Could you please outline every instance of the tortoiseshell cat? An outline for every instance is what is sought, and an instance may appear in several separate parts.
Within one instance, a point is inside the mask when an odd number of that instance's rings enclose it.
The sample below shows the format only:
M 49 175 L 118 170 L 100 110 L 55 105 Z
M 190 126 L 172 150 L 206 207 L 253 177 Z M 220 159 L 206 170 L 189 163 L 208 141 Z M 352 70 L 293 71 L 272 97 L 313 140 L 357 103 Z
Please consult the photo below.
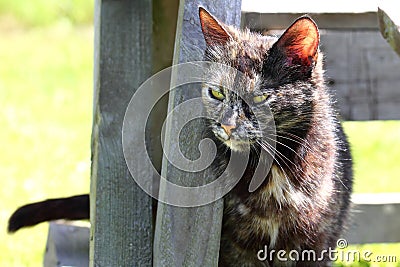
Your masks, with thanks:
M 201 7 L 199 13 L 202 30 L 207 45 L 205 59 L 230 66 L 242 72 L 250 82 L 237 88 L 240 94 L 211 85 L 205 86 L 202 93 L 205 106 L 211 117 L 219 116 L 210 121 L 210 127 L 217 141 L 226 145 L 230 153 L 242 153 L 243 143 L 251 146 L 250 160 L 245 173 L 238 185 L 225 198 L 225 204 L 219 266 L 330 266 L 326 253 L 322 261 L 312 262 L 279 261 L 275 254 L 264 261 L 258 260 L 260 250 L 293 251 L 314 250 L 318 258 L 322 250 L 335 247 L 349 212 L 350 195 L 352 188 L 352 165 L 349 147 L 332 103 L 332 98 L 324 83 L 322 64 L 322 55 L 318 48 L 319 42 L 318 28 L 309 17 L 300 17 L 279 38 L 238 30 L 220 22 Z M 16 212 L 10 221 L 9 230 L 14 231 L 25 226 L 51 219 L 59 219 L 52 216 L 51 205 L 55 200 L 27 205 Z M 248 187 L 255 168 L 253 163 L 262 160 L 260 150 L 274 152 L 275 156 L 272 166 L 265 180 L 257 190 L 250 194 Z M 276 130 L 275 148 L 265 143 L 260 135 L 260 128 L 253 114 L 267 109 L 267 104 L 273 113 Z M 87 210 L 82 217 L 89 217 L 88 194 L 74 200 L 83 205 L 76 210 Z M 62 199 L 60 203 L 66 208 L 72 199 Z M 219 156 L 222 162 L 229 160 L 226 154 Z M 76 218 L 68 214 L 59 214 L 63 218 Z M 225 73 L 215 73 L 214 77 L 224 77 Z M 220 85 L 220 81 L 211 79 L 212 83 Z M 32 223 L 29 218 L 41 217 Z
M 210 121 L 210 127 L 218 140 L 230 148 L 231 153 L 240 153 L 245 142 L 252 147 L 248 166 L 238 185 L 226 196 L 225 203 L 219 266 L 329 266 L 330 262 L 326 254 L 322 261 L 309 262 L 279 261 L 275 253 L 271 259 L 267 253 L 266 261 L 260 261 L 256 254 L 261 250 L 290 251 L 295 250 L 300 253 L 305 250 L 314 250 L 318 258 L 323 250 L 334 249 L 349 212 L 350 195 L 352 187 L 352 165 L 349 147 L 332 103 L 332 98 L 324 83 L 322 64 L 322 55 L 319 49 L 319 31 L 312 19 L 306 16 L 299 18 L 278 38 L 239 30 L 221 23 L 201 7 L 199 12 L 202 29 L 207 46 L 204 56 L 207 60 L 228 65 L 242 72 L 249 82 L 244 84 L 239 82 L 234 84 L 238 93 L 211 85 L 203 87 L 203 100 L 210 117 L 217 117 Z M 254 192 L 248 193 L 249 183 L 254 173 L 255 165 L 260 159 L 260 150 L 275 152 L 273 164 L 263 184 Z M 267 104 L 274 115 L 276 131 L 275 149 L 263 140 L 254 113 L 267 112 Z M 210 79 L 224 78 L 225 73 L 214 73 Z M 210 80 L 215 84 L 222 84 L 217 80 Z

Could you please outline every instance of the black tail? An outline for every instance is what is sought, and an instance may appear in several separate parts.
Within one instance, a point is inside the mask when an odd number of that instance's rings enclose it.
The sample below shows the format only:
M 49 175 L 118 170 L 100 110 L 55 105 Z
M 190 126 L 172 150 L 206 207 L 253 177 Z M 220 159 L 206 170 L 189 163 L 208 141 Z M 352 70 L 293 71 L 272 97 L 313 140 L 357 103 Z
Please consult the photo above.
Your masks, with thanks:
M 8 232 L 11 233 L 15 232 L 21 228 L 35 225 L 42 222 L 60 219 L 74 220 L 89 219 L 89 195 L 85 194 L 66 198 L 51 199 L 40 202 L 25 205 L 17 209 L 10 217 L 8 225 Z

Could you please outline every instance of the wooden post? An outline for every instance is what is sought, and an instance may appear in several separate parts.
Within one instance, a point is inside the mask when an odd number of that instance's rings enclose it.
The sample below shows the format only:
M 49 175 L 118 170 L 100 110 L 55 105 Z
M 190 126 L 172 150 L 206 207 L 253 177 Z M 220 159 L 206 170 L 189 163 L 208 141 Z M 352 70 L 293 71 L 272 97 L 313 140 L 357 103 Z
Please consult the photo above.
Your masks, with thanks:
M 221 199 L 205 206 L 184 208 L 172 206 L 159 202 L 157 213 L 156 229 L 154 243 L 154 266 L 217 266 L 223 206 L 223 201 Z M 181 1 L 179 7 L 173 64 L 203 60 L 203 52 L 205 48 L 205 43 L 202 36 L 198 14 L 199 5 L 203 6 L 225 23 L 238 26 L 240 22 L 241 0 L 221 0 L 217 1 L 206 0 L 202 1 Z M 195 121 L 191 123 L 190 130 L 183 131 L 180 144 L 168 144 L 171 136 L 167 128 L 165 135 L 165 154 L 179 153 L 171 149 L 182 148 L 187 158 L 198 158 L 198 146 L 204 126 L 201 122 Z M 162 167 L 162 175 L 170 181 L 187 186 L 193 185 L 201 181 L 207 182 L 213 180 L 212 173 L 208 172 L 202 174 L 183 172 L 173 166 L 164 157 Z M 200 84 L 195 86 L 189 85 L 179 90 L 170 92 L 169 105 L 170 112 L 178 105 L 191 98 L 199 96 Z M 160 194 L 166 193 L 160 190 Z
M 150 76 L 152 68 L 152 9 L 151 0 L 137 0 L 133 1 L 125 0 L 116 1 L 106 0 L 96 0 L 95 7 L 95 51 L 94 74 L 94 110 L 92 144 L 91 211 L 90 266 L 151 266 L 152 256 L 151 198 L 137 186 L 130 175 L 123 156 L 121 136 L 122 124 L 126 108 L 131 97 L 140 84 Z

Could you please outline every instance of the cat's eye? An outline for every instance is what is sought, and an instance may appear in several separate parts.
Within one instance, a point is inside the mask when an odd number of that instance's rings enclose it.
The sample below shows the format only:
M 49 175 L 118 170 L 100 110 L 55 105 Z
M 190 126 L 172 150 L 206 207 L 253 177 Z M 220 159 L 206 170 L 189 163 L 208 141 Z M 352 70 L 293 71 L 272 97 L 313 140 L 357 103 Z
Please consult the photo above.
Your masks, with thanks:
M 258 104 L 262 103 L 267 100 L 269 95 L 268 94 L 264 94 L 262 95 L 256 96 L 253 98 L 253 102 L 256 104 Z
M 217 99 L 218 100 L 222 101 L 225 97 L 223 93 L 217 90 L 213 89 L 210 88 L 210 92 L 213 98 Z

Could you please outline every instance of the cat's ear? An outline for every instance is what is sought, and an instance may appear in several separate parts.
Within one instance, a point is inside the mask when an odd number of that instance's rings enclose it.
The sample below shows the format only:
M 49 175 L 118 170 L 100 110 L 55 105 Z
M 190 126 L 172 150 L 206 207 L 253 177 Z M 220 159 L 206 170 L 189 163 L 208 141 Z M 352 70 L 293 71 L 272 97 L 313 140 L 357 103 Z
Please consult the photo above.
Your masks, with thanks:
M 231 38 L 231 36 L 224 28 L 219 21 L 206 10 L 202 7 L 199 7 L 199 15 L 201 26 L 205 41 L 208 46 L 217 45 L 223 45 L 227 43 Z
M 304 16 L 296 20 L 283 34 L 275 44 L 278 49 L 285 54 L 287 60 L 287 64 L 292 65 L 312 66 L 312 64 L 316 61 L 318 56 L 319 34 L 318 28 L 314 21 L 310 17 Z

